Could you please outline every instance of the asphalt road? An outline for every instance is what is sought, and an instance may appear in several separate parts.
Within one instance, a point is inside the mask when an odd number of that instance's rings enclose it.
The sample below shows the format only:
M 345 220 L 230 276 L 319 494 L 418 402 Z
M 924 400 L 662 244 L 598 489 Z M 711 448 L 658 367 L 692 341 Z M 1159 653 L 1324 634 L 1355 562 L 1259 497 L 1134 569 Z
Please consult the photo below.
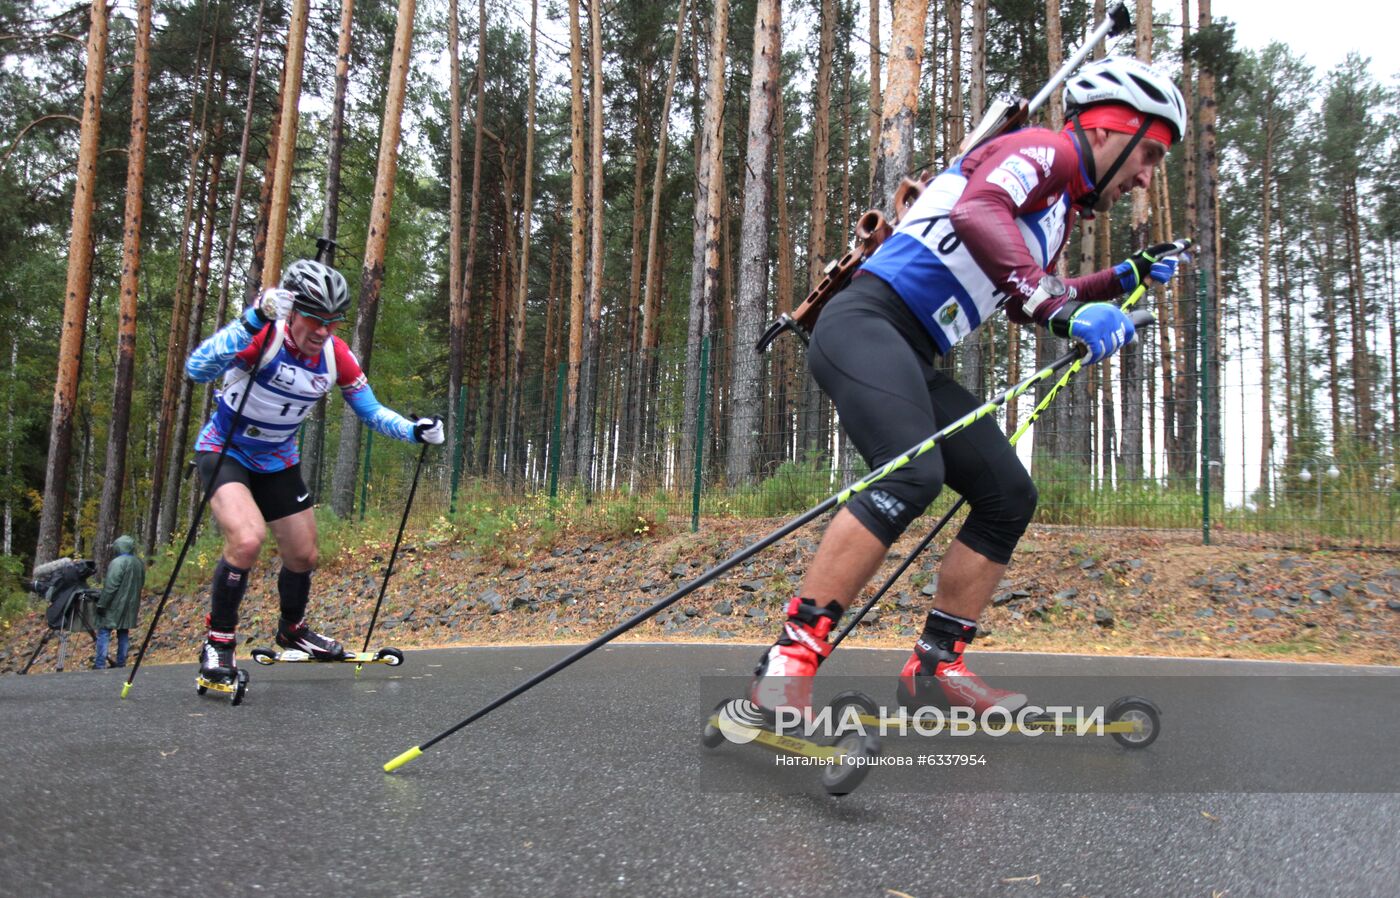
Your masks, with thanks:
M 758 748 L 726 745 L 710 756 L 698 745 L 701 676 L 744 674 L 757 658 L 754 646 L 627 645 L 606 649 L 435 747 L 392 776 L 379 765 L 440 731 L 565 653 L 562 647 L 480 648 L 411 652 L 402 668 L 367 667 L 357 681 L 350 665 L 251 667 L 252 687 L 243 706 L 193 692 L 193 665 L 146 667 L 126 701 L 118 701 L 122 670 L 0 678 L 0 895 L 209 896 L 269 894 L 522 895 L 1065 896 L 1400 895 L 1400 795 L 1394 791 L 1109 793 L 889 791 L 877 769 L 863 788 L 839 800 L 807 791 L 724 791 L 728 766 L 741 782 L 772 757 Z M 1166 674 L 1346 674 L 1345 687 L 1389 718 L 1396 708 L 1400 670 L 1199 662 L 983 655 L 973 665 L 983 673 Z M 1104 742 L 1090 748 L 1102 769 L 1172 756 L 1172 723 L 1190 715 L 1177 706 L 1156 745 L 1136 754 Z M 903 653 L 843 650 L 834 655 L 821 677 L 891 672 Z M 1251 748 L 1251 766 L 1267 768 L 1280 749 L 1278 735 L 1250 724 L 1237 739 Z M 1273 716 L 1305 720 L 1330 700 L 1320 692 Z M 1400 744 L 1387 738 L 1370 762 L 1394 778 Z M 1309 726 L 1290 730 L 1306 744 Z

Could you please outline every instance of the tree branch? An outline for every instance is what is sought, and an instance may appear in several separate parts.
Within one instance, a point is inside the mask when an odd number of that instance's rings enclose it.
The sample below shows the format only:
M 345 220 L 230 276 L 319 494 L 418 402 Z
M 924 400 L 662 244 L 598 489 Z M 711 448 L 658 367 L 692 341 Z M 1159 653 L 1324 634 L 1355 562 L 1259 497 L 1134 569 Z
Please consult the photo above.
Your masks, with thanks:
M 3 155 L 0 155 L 0 166 L 4 165 L 19 143 L 32 128 L 48 120 L 66 120 L 81 126 L 81 120 L 74 116 L 66 114 L 51 114 L 43 116 L 28 123 L 19 133 Z

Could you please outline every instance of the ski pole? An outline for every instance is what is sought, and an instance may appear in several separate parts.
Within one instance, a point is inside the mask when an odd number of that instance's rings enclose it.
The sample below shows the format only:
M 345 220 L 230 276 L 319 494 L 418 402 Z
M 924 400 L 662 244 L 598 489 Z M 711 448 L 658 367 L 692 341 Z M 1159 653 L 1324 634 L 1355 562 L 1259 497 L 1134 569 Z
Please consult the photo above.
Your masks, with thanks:
M 967 502 L 962 496 L 940 519 L 931 530 L 888 578 L 880 588 L 842 628 L 831 643 L 833 650 L 840 644 L 902 575 L 918 556 L 922 554 L 951 519 Z M 1082 367 L 1082 361 L 1077 358 L 1008 440 L 1013 447 L 1044 412 L 1059 392 Z M 1182 254 L 1190 248 L 1192 241 L 1188 238 L 1176 241 L 1168 246 L 1155 247 L 1158 258 Z M 1121 307 L 1124 312 L 1129 312 L 1145 293 L 1147 286 L 1146 281 L 1137 287 Z M 1135 317 L 1135 327 L 1139 320 Z
M 261 366 L 262 356 L 261 352 L 252 365 L 244 392 L 239 401 L 203 496 L 197 508 L 176 561 L 134 661 L 131 671 L 121 690 L 120 699 L 126 698 L 143 661 L 155 629 L 173 589 L 174 584 L 187 553 L 198 531 L 204 512 L 212 497 L 219 473 L 228 454 L 233 434 L 241 421 L 252 386 Z M 274 321 L 274 333 L 268 339 L 275 338 L 276 333 Z
M 424 443 L 420 452 L 415 469 L 410 491 L 392 551 L 386 568 L 377 600 L 361 652 L 362 655 L 367 652 L 396 558 L 397 553 L 415 495 L 421 471 L 427 452 L 429 444 Z M 356 675 L 358 675 L 364 663 L 359 663 L 356 667 Z
M 1079 358 L 1083 348 L 1076 347 L 944 428 L 861 479 L 852 483 L 806 512 L 687 583 L 650 607 L 638 613 L 487 704 L 450 728 L 397 756 L 383 765 L 384 772 L 391 772 L 420 756 L 426 750 L 556 674 L 599 648 L 654 616 L 692 592 L 714 581 L 720 576 L 825 513 L 847 502 L 854 496 L 936 447 L 957 433 L 1056 374 Z M 1142 312 L 1134 316 L 1135 323 L 1146 323 L 1152 319 L 1150 313 Z
M 1126 33 L 1132 26 L 1131 18 L 1125 4 L 1120 2 L 1110 9 L 1085 42 L 1057 71 L 1031 100 L 1020 99 L 1013 101 L 998 99 L 990 105 L 981 119 L 959 147 L 959 154 L 964 154 L 986 141 L 1018 128 L 1050 98 L 1054 92 L 1082 63 L 1102 39 Z

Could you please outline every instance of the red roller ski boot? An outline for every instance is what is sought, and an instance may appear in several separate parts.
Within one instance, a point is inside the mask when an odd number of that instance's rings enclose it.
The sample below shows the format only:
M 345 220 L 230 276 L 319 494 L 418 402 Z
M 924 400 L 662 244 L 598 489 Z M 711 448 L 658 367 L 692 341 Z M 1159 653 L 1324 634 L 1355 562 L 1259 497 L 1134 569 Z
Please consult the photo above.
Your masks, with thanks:
M 805 718 L 811 707 L 812 679 L 822 661 L 833 649 L 826 639 L 840 618 L 842 610 L 834 601 L 822 609 L 809 599 L 794 597 L 787 606 L 787 616 L 782 635 L 762 656 L 750 689 L 750 700 L 769 715 L 782 707 L 801 708 Z
M 1013 714 L 1027 703 L 1026 694 L 998 689 L 987 684 L 965 666 L 963 652 L 976 636 L 977 628 L 934 609 L 928 615 L 923 633 L 901 671 L 897 691 L 898 700 L 905 708 L 914 709 L 929 705 L 972 708 L 978 716 L 993 707 Z

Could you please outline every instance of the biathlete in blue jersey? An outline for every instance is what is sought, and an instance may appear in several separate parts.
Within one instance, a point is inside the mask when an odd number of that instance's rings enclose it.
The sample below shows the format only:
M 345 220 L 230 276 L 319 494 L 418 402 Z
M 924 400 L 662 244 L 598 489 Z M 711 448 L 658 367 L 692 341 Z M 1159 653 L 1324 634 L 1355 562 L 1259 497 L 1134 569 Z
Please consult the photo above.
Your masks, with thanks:
M 209 382 L 222 375 L 225 381 L 214 413 L 199 435 L 195 461 L 206 489 L 219 467 L 210 507 L 224 537 L 224 548 L 213 575 L 207 639 L 200 653 L 200 675 L 211 682 L 234 684 L 237 675 L 235 651 L 239 606 L 267 531 L 271 529 L 283 564 L 278 579 L 280 618 L 275 639 L 278 646 L 305 651 L 318 661 L 337 660 L 346 654 L 340 643 L 311 629 L 305 622 L 312 574 L 318 559 L 316 526 L 311 492 L 302 479 L 296 437 L 303 421 L 314 405 L 336 385 L 357 416 L 376 432 L 407 442 L 443 443 L 445 433 L 440 417 L 410 420 L 378 403 L 353 352 L 332 334 L 350 306 L 346 281 L 337 270 L 312 260 L 294 262 L 285 272 L 280 287 L 266 290 L 252 308 L 205 340 L 188 358 L 185 372 L 195 382 Z M 218 466 L 218 456 L 227 443 L 228 457 Z
M 843 427 L 873 470 L 981 404 L 934 362 L 1001 308 L 1017 323 L 1037 323 L 1087 346 L 1086 363 L 1097 363 L 1134 338 L 1133 324 L 1111 300 L 1149 278 L 1165 283 L 1177 262 L 1144 251 L 1113 268 L 1073 279 L 1053 274 L 1077 215 L 1103 211 L 1133 187 L 1148 188 L 1155 168 L 1185 129 L 1185 102 L 1170 78 L 1131 58 L 1110 58 L 1090 64 L 1066 83 L 1069 122 L 1062 132 L 1032 127 L 991 140 L 966 153 L 928 184 L 896 228 L 844 289 L 827 304 L 813 331 L 808 360 L 813 377 L 835 403 Z M 988 686 L 966 667 L 962 655 L 1036 508 L 1037 490 L 1006 436 L 988 416 L 854 496 L 834 517 L 788 611 L 781 636 L 761 657 L 749 697 L 763 708 L 810 707 L 812 676 L 831 649 L 827 636 L 885 558 L 889 547 L 948 484 L 967 499 L 971 510 L 941 564 L 934 607 L 900 676 L 900 699 L 921 703 L 944 696 L 951 705 L 1016 712 L 1027 697 Z

